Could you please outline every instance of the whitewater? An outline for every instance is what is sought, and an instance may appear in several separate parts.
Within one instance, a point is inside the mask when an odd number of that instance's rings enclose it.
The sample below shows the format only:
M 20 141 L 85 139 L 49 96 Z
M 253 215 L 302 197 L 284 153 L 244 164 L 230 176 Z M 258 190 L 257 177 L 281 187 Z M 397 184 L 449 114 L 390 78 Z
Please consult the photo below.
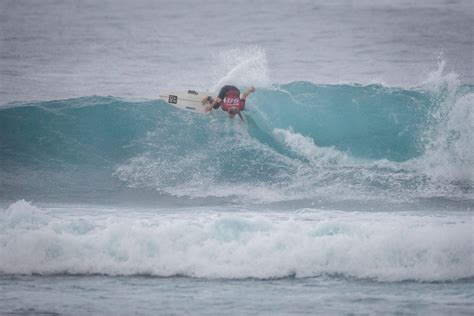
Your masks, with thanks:
M 248 36 L 239 38 L 240 47 L 230 47 L 225 40 L 234 32 L 215 28 L 229 18 L 225 3 L 205 1 L 197 8 L 198 16 L 185 14 L 188 2 L 97 2 L 6 2 L 1 4 L 0 91 L 0 314 L 172 314 L 238 315 L 339 314 L 471 314 L 474 310 L 474 87 L 472 68 L 472 5 L 468 1 L 380 3 L 337 1 L 333 4 L 303 1 L 297 5 L 281 1 L 270 7 L 263 2 L 241 1 L 234 9 L 246 18 L 235 27 Z M 179 110 L 158 99 L 159 91 L 195 89 L 216 93 L 223 84 L 234 84 L 243 90 L 254 84 L 257 91 L 248 98 L 244 122 L 230 119 L 220 110 L 204 116 Z M 213 22 L 201 19 L 205 14 L 221 13 Z M 303 27 L 314 31 L 295 32 Z

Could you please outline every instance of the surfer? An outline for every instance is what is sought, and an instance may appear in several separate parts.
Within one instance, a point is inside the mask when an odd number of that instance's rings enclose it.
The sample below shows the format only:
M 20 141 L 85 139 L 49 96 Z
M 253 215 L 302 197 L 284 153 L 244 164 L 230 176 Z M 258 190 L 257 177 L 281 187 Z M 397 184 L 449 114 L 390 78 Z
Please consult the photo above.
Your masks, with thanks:
M 220 107 L 229 114 L 229 118 L 233 118 L 237 113 L 243 122 L 243 118 L 240 112 L 245 109 L 245 103 L 246 99 L 249 95 L 255 91 L 255 89 L 252 85 L 246 92 L 240 95 L 240 90 L 236 87 L 232 85 L 226 85 L 221 88 L 217 98 L 213 99 L 209 96 L 203 99 L 203 104 L 210 103 L 206 106 L 205 111 L 206 113 L 212 111 L 212 109 L 217 109 Z

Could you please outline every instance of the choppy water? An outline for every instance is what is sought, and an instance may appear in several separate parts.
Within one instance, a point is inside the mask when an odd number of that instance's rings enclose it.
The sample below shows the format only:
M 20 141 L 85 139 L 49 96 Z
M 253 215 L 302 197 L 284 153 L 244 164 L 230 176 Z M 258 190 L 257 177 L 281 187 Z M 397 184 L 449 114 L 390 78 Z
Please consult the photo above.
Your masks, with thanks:
M 56 2 L 8 1 L 1 3 L 0 108 L 0 263 L 1 313 L 222 314 L 400 314 L 471 314 L 474 309 L 474 218 L 474 97 L 472 51 L 473 7 L 469 1 L 335 3 L 242 1 L 231 4 L 204 0 L 190 12 L 189 2 Z M 181 112 L 156 99 L 159 91 L 194 88 L 214 92 L 224 83 L 258 87 L 249 99 L 245 123 L 228 119 L 220 110 L 207 116 Z M 233 14 L 244 18 L 231 24 Z M 228 41 L 234 35 L 238 48 Z

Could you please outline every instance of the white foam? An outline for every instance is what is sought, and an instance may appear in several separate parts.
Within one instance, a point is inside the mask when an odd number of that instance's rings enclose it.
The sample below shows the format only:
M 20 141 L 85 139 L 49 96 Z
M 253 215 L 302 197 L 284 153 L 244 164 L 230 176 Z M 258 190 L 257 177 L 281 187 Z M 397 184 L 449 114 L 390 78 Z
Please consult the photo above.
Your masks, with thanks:
M 474 94 L 470 93 L 459 98 L 454 103 L 440 124 L 439 129 L 432 137 L 430 141 L 426 152 L 422 160 L 425 167 L 425 172 L 436 178 L 442 178 L 450 180 L 465 180 L 474 183 L 474 111 L 473 107 L 474 103 Z
M 28 203 L 18 202 L 9 207 L 0 217 L 0 272 L 4 274 L 55 274 L 59 273 L 125 275 L 147 274 L 161 276 L 181 275 L 210 278 L 238 278 L 310 277 L 326 274 L 340 274 L 353 277 L 392 281 L 408 280 L 441 281 L 474 277 L 472 232 L 473 218 L 469 213 L 448 214 L 372 213 L 353 213 L 307 209 L 296 212 L 194 212 L 164 213 L 148 212 L 135 216 L 133 210 L 114 213 L 108 210 L 106 216 L 92 215 L 79 216 L 74 211 L 57 213 L 53 216 L 45 216 L 39 224 L 32 226 L 25 222 L 14 224 L 8 221 L 12 215 L 21 214 L 33 208 L 35 213 L 51 213 L 53 210 L 41 210 Z
M 426 122 L 427 130 L 424 136 L 426 144 L 425 154 L 418 161 L 419 169 L 435 179 L 453 181 L 466 181 L 474 184 L 474 93 L 463 94 L 460 90 L 460 82 L 456 73 L 444 73 L 446 62 L 441 54 L 438 64 L 438 69 L 430 74 L 423 87 L 431 92 L 439 106 L 433 109 L 431 113 L 431 122 Z
M 319 165 L 342 164 L 351 161 L 347 155 L 331 147 L 327 147 L 325 148 L 317 146 L 312 138 L 301 135 L 290 130 L 276 128 L 273 130 L 273 134 L 276 138 L 278 140 L 288 147 L 295 153 L 309 160 L 313 164 Z
M 44 224 L 46 222 L 47 216 L 40 209 L 35 206 L 24 200 L 20 200 L 10 205 L 7 209 L 6 209 L 1 212 L 2 220 L 0 223 L 0 228 L 14 228 L 18 226 L 25 227 L 33 227 Z

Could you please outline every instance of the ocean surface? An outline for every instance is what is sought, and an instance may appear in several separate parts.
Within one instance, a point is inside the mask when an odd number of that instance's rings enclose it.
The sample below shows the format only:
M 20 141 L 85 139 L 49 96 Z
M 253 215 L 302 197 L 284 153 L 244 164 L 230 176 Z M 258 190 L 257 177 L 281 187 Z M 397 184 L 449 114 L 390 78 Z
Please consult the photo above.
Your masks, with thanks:
M 473 1 L 144 1 L 5 1 L 0 4 L 0 315 L 316 315 L 472 315 L 474 311 L 474 5 Z M 216 93 L 223 84 L 234 84 L 243 90 L 254 84 L 257 90 L 247 100 L 246 122 L 229 119 L 221 110 L 204 115 L 180 111 L 159 100 L 159 92 L 194 89 Z

